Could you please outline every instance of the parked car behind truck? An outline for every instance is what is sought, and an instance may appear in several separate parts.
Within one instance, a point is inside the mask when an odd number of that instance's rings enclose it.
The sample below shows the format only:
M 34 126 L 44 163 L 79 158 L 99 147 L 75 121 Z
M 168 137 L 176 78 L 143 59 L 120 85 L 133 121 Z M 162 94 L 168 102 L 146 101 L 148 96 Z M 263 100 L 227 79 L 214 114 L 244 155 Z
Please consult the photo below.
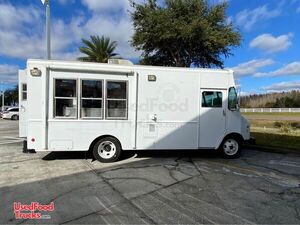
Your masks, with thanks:
M 10 107 L 12 108 L 8 108 L 6 111 L 2 112 L 2 118 L 5 119 L 15 120 L 19 120 L 19 108 L 17 107 Z
M 9 108 L 11 108 L 11 106 L 0 106 L 0 118 L 2 118 L 3 112 L 7 110 Z

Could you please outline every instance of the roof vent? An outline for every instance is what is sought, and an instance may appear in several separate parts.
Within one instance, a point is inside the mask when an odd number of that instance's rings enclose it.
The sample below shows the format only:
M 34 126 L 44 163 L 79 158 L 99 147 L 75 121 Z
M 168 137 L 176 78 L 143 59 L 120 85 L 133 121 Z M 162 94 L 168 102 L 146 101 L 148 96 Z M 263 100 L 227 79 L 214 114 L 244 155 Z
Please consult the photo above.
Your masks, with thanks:
M 108 59 L 108 64 L 112 64 L 125 65 L 134 65 L 131 61 L 122 59 Z

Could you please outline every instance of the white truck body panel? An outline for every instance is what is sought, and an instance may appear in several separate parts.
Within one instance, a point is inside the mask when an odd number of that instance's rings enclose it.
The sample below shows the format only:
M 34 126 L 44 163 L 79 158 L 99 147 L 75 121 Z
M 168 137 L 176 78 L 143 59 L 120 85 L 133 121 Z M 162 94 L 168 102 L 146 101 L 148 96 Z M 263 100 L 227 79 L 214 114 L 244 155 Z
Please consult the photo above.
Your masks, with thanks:
M 230 111 L 227 106 L 228 89 L 235 86 L 233 72 L 229 70 L 205 69 L 179 68 L 127 65 L 120 65 L 47 60 L 28 60 L 26 77 L 28 91 L 27 110 L 27 117 L 20 118 L 20 123 L 27 123 L 27 141 L 28 149 L 33 149 L 37 151 L 87 151 L 95 139 L 101 136 L 108 135 L 117 138 L 120 142 L 123 150 L 162 149 L 185 149 L 218 148 L 226 134 L 235 133 L 239 134 L 246 140 L 250 139 L 250 135 L 244 120 L 238 111 Z M 103 94 L 102 100 L 105 110 L 102 111 L 104 119 L 87 119 L 81 118 L 83 114 L 82 80 L 101 80 L 103 84 Z M 108 119 L 108 103 L 107 86 L 109 81 L 125 81 L 127 85 L 127 119 Z M 59 118 L 55 116 L 56 111 L 55 102 L 55 82 L 60 79 L 69 80 L 76 80 L 76 97 L 73 96 L 71 101 L 75 108 L 69 109 L 64 108 L 73 118 Z M 208 93 L 212 91 L 222 95 L 222 102 L 220 107 L 216 108 L 203 107 L 203 90 Z M 30 70 L 37 69 L 41 71 L 41 76 L 32 76 Z M 149 76 L 155 75 L 156 80 L 151 82 Z M 92 115 L 94 110 L 84 112 Z
M 26 70 L 19 70 L 19 137 L 27 137 L 27 95 L 27 77 Z M 26 88 L 26 90 L 23 89 Z

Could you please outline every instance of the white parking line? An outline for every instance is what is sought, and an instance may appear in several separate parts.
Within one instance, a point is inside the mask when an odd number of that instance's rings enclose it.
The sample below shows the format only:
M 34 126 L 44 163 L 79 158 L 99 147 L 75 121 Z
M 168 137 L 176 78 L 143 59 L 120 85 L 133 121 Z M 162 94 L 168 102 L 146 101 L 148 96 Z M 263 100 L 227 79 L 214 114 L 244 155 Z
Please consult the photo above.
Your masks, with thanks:
M 292 167 L 296 167 L 300 168 L 300 163 L 292 161 L 275 160 L 274 160 L 270 160 L 269 163 L 269 164 L 276 165 L 287 166 Z
M 19 140 L 25 140 L 22 138 L 16 137 L 6 136 L 2 136 L 1 139 L 6 139 Z
M 3 145 L 16 143 L 20 143 L 24 140 L 15 140 L 15 141 L 1 142 L 0 141 L 0 145 Z
M 25 139 L 22 138 L 9 136 L 2 136 L 0 139 L 0 145 L 12 144 L 21 142 Z

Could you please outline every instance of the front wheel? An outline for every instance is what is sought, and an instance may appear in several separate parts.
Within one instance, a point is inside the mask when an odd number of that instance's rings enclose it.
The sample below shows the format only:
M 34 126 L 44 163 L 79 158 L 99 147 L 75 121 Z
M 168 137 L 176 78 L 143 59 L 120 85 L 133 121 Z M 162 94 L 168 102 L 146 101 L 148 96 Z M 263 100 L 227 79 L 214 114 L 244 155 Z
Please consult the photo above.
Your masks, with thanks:
M 19 116 L 17 115 L 13 115 L 11 118 L 11 120 L 19 120 Z
M 240 156 L 241 152 L 241 142 L 238 138 L 234 137 L 229 137 L 224 139 L 220 147 L 222 154 L 225 158 L 238 158 Z
M 107 163 L 109 162 L 113 162 L 117 161 L 120 157 L 121 153 L 121 146 L 118 140 L 114 138 L 110 137 L 100 139 L 94 146 L 93 149 L 93 154 L 96 159 L 101 162 Z

